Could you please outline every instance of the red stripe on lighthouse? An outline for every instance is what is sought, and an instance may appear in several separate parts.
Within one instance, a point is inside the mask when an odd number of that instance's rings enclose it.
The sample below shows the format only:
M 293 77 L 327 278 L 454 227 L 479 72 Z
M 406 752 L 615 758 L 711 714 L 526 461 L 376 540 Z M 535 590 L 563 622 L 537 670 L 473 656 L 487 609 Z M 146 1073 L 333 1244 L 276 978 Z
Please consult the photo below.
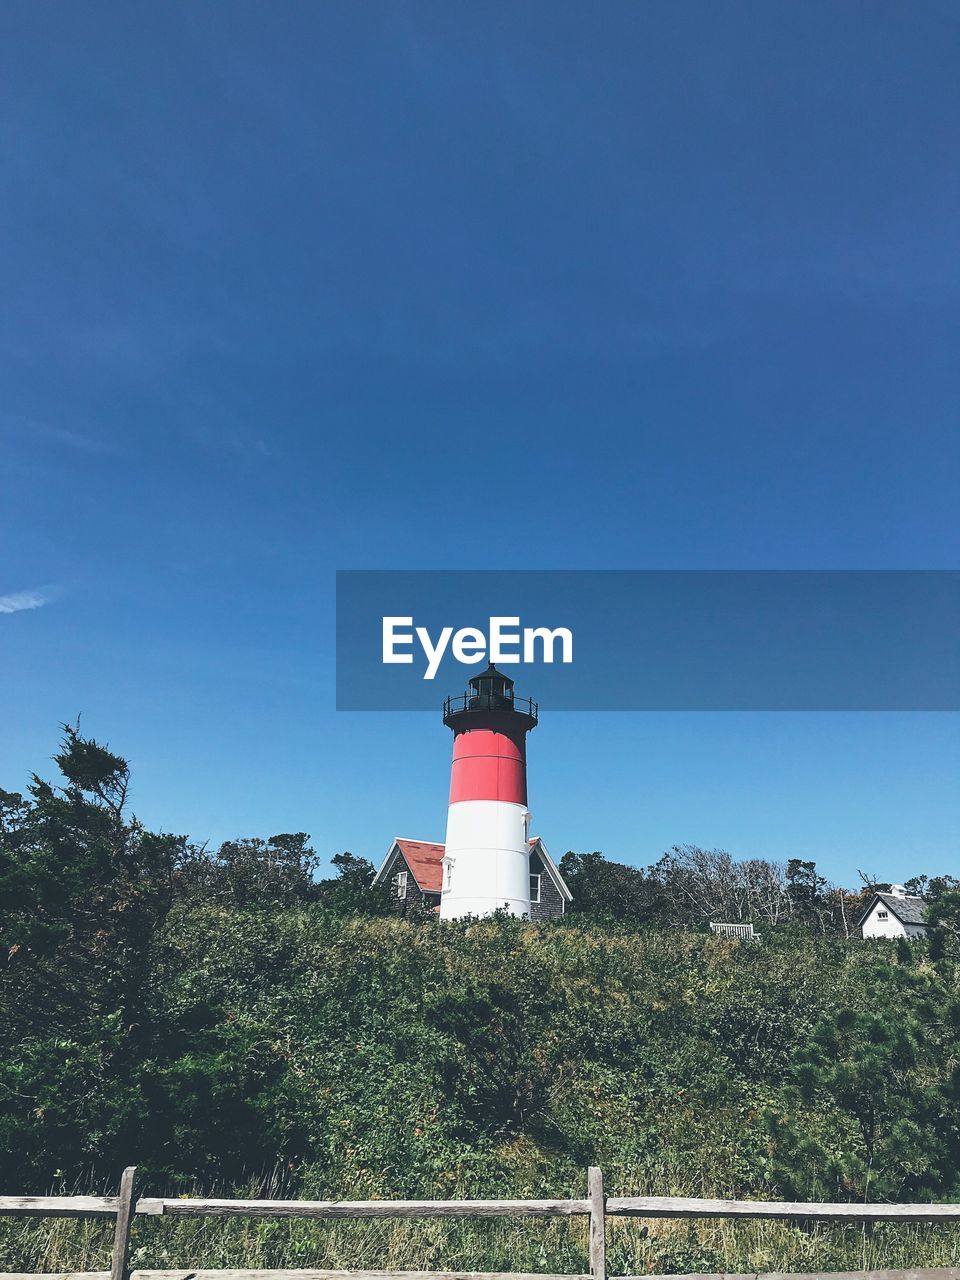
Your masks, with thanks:
M 475 729 L 455 734 L 454 755 L 451 777 L 450 804 L 471 800 L 492 800 L 527 805 L 525 753 L 525 746 L 523 738 L 518 742 L 506 734 L 489 729 Z

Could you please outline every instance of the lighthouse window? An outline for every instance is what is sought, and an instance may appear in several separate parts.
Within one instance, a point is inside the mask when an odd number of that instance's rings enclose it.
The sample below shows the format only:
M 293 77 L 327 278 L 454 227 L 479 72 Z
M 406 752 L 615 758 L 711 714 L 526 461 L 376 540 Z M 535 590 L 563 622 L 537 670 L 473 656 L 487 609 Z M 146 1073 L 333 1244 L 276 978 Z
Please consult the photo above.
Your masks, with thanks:
M 405 899 L 407 895 L 408 872 L 405 870 L 397 872 L 394 878 L 394 884 L 396 891 L 397 898 L 401 900 Z
M 539 903 L 541 900 L 541 874 L 530 874 L 530 899 L 531 903 Z

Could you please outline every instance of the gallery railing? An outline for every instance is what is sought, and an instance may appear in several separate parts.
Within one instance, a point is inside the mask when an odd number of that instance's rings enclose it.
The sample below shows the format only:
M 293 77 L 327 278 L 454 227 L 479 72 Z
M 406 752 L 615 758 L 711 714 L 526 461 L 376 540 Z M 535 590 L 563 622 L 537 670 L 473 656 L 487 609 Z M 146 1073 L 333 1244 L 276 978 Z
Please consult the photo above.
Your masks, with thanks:
M 467 693 L 446 698 L 443 704 L 443 717 L 445 721 L 448 717 L 467 711 L 513 711 L 529 717 L 536 723 L 538 716 L 538 703 L 529 698 L 516 697 L 498 694 L 486 694 Z

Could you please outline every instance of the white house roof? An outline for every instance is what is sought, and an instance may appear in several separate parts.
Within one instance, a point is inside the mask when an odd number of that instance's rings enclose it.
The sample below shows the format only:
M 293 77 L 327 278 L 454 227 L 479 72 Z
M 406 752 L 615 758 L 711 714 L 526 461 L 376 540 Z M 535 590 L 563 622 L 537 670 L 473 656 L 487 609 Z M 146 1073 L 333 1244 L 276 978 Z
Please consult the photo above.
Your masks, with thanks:
M 881 903 L 904 924 L 926 927 L 925 912 L 928 905 L 923 897 L 915 895 L 902 895 L 883 892 L 875 892 L 859 920 L 861 925 L 866 920 L 877 903 Z

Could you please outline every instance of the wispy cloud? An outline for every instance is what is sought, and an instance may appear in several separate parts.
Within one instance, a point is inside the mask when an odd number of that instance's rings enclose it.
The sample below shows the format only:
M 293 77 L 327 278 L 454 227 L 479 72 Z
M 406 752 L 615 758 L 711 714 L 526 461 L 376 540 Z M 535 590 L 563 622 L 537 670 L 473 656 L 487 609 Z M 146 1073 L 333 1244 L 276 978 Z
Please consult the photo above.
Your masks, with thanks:
M 111 451 L 109 444 L 105 441 L 75 430 L 47 422 L 43 422 L 17 415 L 5 415 L 0 418 L 0 429 L 26 440 L 46 442 L 94 454 L 103 454 Z
M 50 602 L 52 595 L 48 590 L 34 589 L 0 596 L 0 614 L 10 614 L 39 608 Z

